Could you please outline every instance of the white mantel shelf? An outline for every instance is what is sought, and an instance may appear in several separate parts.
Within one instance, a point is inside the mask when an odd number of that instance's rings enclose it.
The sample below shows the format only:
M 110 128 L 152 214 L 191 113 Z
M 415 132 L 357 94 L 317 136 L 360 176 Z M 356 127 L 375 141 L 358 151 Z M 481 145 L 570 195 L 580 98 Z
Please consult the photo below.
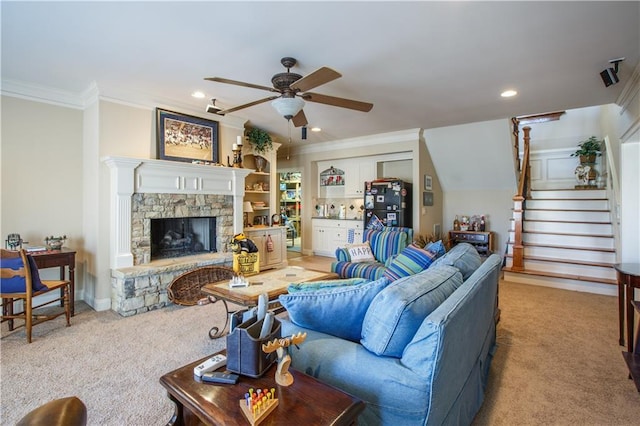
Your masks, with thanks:
M 172 161 L 108 156 L 101 159 L 110 168 L 111 184 L 111 209 L 110 213 L 111 239 L 110 260 L 111 268 L 115 269 L 133 266 L 133 256 L 131 252 L 131 196 L 136 193 L 216 194 L 233 196 L 233 223 L 234 233 L 241 233 L 243 227 L 242 206 L 244 194 L 244 179 L 254 170 L 248 169 L 203 165 Z

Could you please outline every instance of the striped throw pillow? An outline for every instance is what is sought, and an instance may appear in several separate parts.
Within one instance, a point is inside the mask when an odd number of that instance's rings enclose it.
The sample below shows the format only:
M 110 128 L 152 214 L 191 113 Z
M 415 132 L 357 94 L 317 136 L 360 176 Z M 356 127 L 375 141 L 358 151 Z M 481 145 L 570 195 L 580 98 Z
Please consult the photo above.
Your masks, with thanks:
M 418 273 L 419 272 L 428 268 L 433 262 L 437 258 L 437 254 L 427 250 L 418 247 L 418 246 L 411 244 L 404 249 L 389 265 L 384 274 L 390 281 L 394 281 L 400 278 Z

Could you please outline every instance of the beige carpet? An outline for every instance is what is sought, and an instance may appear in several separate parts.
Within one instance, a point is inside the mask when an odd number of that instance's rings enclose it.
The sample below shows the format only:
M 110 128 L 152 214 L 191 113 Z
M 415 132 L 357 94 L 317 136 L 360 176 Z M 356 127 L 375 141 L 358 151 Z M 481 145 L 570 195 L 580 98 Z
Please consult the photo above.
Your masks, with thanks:
M 222 305 L 167 308 L 124 319 L 113 312 L 95 312 L 82 303 L 78 303 L 71 327 L 65 328 L 63 318 L 35 327 L 33 344 L 26 344 L 23 330 L 8 334 L 5 323 L 2 328 L 0 373 L 1 425 L 12 425 L 28 411 L 54 398 L 76 395 L 86 403 L 90 425 L 164 425 L 173 413 L 173 407 L 158 380 L 160 376 L 180 366 L 216 351 L 224 346 L 226 340 L 211 341 L 207 335 L 209 328 L 222 318 Z M 500 292 L 502 315 L 498 328 L 498 349 L 492 365 L 487 398 L 473 425 L 638 425 L 640 417 L 640 397 L 627 373 L 617 342 L 617 298 L 502 282 Z
M 618 341 L 617 298 L 506 282 L 500 284 L 501 319 L 498 326 L 498 349 L 492 364 L 488 392 L 483 406 L 473 425 L 640 425 L 640 396 L 628 374 Z

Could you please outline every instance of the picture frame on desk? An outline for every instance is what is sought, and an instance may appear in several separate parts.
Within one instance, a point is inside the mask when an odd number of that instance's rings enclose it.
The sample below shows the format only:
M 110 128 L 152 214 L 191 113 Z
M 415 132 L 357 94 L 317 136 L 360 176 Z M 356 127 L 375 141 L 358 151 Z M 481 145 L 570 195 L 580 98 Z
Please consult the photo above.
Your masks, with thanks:
M 219 163 L 219 148 L 218 144 L 219 126 L 218 122 L 189 115 L 166 110 L 156 107 L 156 125 L 157 153 L 158 159 L 184 162 L 203 161 Z

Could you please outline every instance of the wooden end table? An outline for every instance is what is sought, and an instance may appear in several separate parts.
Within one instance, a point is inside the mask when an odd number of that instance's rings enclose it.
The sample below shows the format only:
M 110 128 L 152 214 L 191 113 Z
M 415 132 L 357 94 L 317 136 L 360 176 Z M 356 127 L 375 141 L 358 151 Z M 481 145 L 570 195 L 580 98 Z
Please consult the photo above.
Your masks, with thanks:
M 640 263 L 621 263 L 614 265 L 617 273 L 619 312 L 619 343 L 622 347 L 625 343 L 624 334 L 625 312 L 626 312 L 626 327 L 627 329 L 626 340 L 628 352 L 634 353 L 634 308 L 632 304 L 634 297 L 634 289 L 640 289 Z
M 274 376 L 276 368 L 275 364 L 259 379 L 241 376 L 236 385 L 202 383 L 193 376 L 193 368 L 212 355 L 163 375 L 160 379 L 160 384 L 167 390 L 169 399 L 175 404 L 175 413 L 166 425 L 249 425 L 242 413 L 238 402 L 250 388 L 257 389 L 276 388 L 276 397 L 279 401 L 278 405 L 260 425 L 350 425 L 355 424 L 359 415 L 365 408 L 364 402 L 338 389 L 323 383 L 310 376 L 291 369 L 289 370 L 294 377 L 294 383 L 287 387 L 276 384 Z
M 70 290 L 69 298 L 71 317 L 75 314 L 74 308 L 75 300 L 75 282 L 74 278 L 75 262 L 75 257 L 76 251 L 65 248 L 58 250 L 54 250 L 38 251 L 29 253 L 34 259 L 38 269 L 42 269 L 55 267 L 59 267 L 60 273 L 60 280 L 65 280 L 65 266 L 67 267 L 69 272 Z M 61 296 L 63 292 L 61 288 Z

